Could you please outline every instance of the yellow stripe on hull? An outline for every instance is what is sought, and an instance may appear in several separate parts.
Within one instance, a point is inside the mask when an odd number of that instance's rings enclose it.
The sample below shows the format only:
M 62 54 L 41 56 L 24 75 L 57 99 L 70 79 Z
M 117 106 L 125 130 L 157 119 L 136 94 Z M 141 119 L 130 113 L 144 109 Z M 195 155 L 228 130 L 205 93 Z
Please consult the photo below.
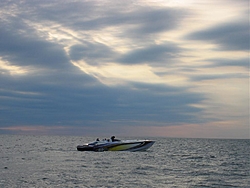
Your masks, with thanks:
M 126 144 L 112 147 L 107 150 L 109 151 L 121 151 L 129 149 L 136 146 L 140 145 L 142 143 L 138 143 L 134 144 Z

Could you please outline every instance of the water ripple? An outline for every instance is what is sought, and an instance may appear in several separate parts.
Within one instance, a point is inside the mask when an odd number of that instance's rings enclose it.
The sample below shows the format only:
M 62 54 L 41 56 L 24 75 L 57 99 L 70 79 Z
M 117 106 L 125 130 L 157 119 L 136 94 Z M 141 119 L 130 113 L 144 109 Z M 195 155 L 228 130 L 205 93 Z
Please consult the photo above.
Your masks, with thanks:
M 0 135 L 1 148 L 0 162 L 1 168 L 0 187 L 33 187 L 115 187 L 221 187 L 247 187 L 250 185 L 249 162 L 250 140 L 227 140 L 203 139 L 153 138 L 157 142 L 146 152 L 77 152 L 76 145 L 94 140 L 94 138 L 47 136 L 18 136 Z

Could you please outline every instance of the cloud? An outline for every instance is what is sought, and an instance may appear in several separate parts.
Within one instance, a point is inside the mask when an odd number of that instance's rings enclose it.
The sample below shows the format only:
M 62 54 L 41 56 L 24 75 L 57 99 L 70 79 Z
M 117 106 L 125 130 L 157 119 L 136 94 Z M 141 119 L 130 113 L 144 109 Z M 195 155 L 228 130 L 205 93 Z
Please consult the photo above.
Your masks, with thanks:
M 112 62 L 117 55 L 116 53 L 112 51 L 109 47 L 103 44 L 99 43 L 91 43 L 87 41 L 85 42 L 82 43 L 84 44 L 75 45 L 71 47 L 69 52 L 70 58 L 71 60 L 76 61 L 82 60 L 82 59 L 89 64 L 92 65 L 102 64 L 106 62 Z
M 181 25 L 180 24 L 186 16 L 190 14 L 187 10 L 180 9 L 174 8 L 155 8 L 151 7 L 150 9 L 147 7 L 143 7 L 142 9 L 138 10 L 134 13 L 129 13 L 129 21 L 130 19 L 133 26 L 125 33 L 129 36 L 132 36 L 142 38 L 151 36 L 149 35 L 151 34 L 155 34 L 172 30 L 173 30 Z
M 186 38 L 190 40 L 198 40 L 210 42 L 218 45 L 219 50 L 236 51 L 240 51 L 244 50 L 245 51 L 249 50 L 249 26 L 247 18 L 246 20 L 247 15 L 247 13 L 245 18 L 239 20 L 235 20 L 212 27 L 208 28 L 205 30 L 197 31 L 187 35 Z
M 227 79 L 247 79 L 249 75 L 248 76 L 249 63 L 247 58 L 237 59 L 232 59 L 219 58 L 215 59 L 206 59 L 202 61 L 207 62 L 209 62 L 209 64 L 202 66 L 200 66 L 200 70 L 204 69 L 204 72 L 203 72 L 199 74 L 195 74 L 190 77 L 190 80 L 197 81 L 208 80 Z M 205 69 L 210 70 L 217 69 L 217 71 L 212 72 L 210 71 L 204 75 Z
M 39 68 L 57 68 L 64 67 L 68 65 L 68 59 L 64 51 L 60 45 L 46 41 L 38 36 L 31 32 L 29 36 L 27 33 L 29 32 L 29 27 L 27 27 L 26 34 L 27 36 L 23 35 L 19 28 L 14 23 L 8 28 L 3 24 L 0 30 L 0 54 L 2 57 L 2 59 L 8 61 L 11 65 L 25 66 L 29 66 Z M 25 25 L 21 26 L 25 28 Z
M 206 30 L 198 24 L 207 19 L 197 11 L 203 4 L 195 3 L 191 8 L 187 1 L 171 6 L 169 2 L 153 3 L 146 1 L 140 2 L 114 1 L 64 1 L 66 2 L 33 0 L 31 1 L 0 1 L 0 126 L 7 130 L 18 129 L 40 131 L 54 131 L 46 127 L 61 127 L 85 130 L 98 134 L 103 131 L 113 131 L 124 130 L 128 127 L 147 127 L 150 131 L 155 125 L 160 130 L 168 130 L 160 127 L 191 125 L 195 127 L 201 123 L 207 126 L 212 122 L 244 122 L 248 116 L 244 114 L 246 103 L 240 102 L 246 99 L 245 91 L 240 88 L 246 85 L 247 77 L 248 59 L 245 54 L 248 47 L 248 31 L 246 19 L 225 21 L 220 17 L 220 21 L 211 19 L 210 25 Z M 216 44 L 219 48 L 207 48 L 206 43 Z M 227 111 L 229 106 L 233 106 L 235 110 Z M 216 86 L 221 89 L 215 93 Z M 211 5 L 210 1 L 205 5 Z M 235 95 L 240 96 L 236 100 Z
M 151 125 L 157 122 L 163 125 L 170 124 L 176 124 L 188 121 L 196 121 L 192 114 L 185 113 L 198 112 L 201 110 L 189 105 L 203 99 L 201 95 L 188 94 L 185 89 L 175 88 L 167 88 L 162 85 L 134 84 L 128 87 L 122 87 L 110 88 L 97 83 L 93 80 L 94 85 L 84 85 L 86 81 L 89 84 L 91 80 L 87 76 L 81 75 L 76 75 L 72 76 L 65 74 L 59 74 L 49 75 L 44 75 L 31 77 L 31 76 L 24 77 L 17 80 L 6 76 L 1 76 L 1 88 L 5 89 L 0 91 L 1 109 L 1 126 L 14 125 L 31 125 L 39 123 L 41 125 L 74 125 L 95 126 L 97 121 L 104 126 L 112 124 L 115 126 L 130 125 L 134 125 L 134 122 L 147 122 Z
M 183 10 L 164 7 L 159 8 L 155 7 L 148 8 L 148 6 L 135 6 L 134 9 L 126 9 L 126 7 L 130 7 L 126 4 L 124 5 L 123 10 L 115 8 L 110 8 L 108 2 L 102 6 L 107 8 L 102 10 L 101 14 L 92 14 L 92 17 L 87 20 L 80 20 L 72 23 L 71 27 L 77 28 L 81 30 L 91 30 L 102 29 L 108 27 L 115 27 L 119 28 L 120 27 L 126 30 L 126 36 L 140 36 L 162 32 L 166 32 L 167 30 L 171 30 L 178 26 L 178 24 L 182 19 L 187 12 Z
M 205 60 L 210 62 L 213 64 L 209 66 L 212 67 L 225 67 L 229 66 L 234 67 L 242 67 L 248 70 L 249 66 L 249 60 L 248 58 L 236 59 L 229 59 L 219 58 L 221 59 L 217 58 L 219 59 L 211 59 Z
M 170 43 L 164 43 L 166 44 L 156 45 L 157 44 L 146 46 L 147 47 L 141 49 L 133 50 L 130 52 L 123 54 L 123 55 L 118 61 L 125 64 L 133 64 L 148 63 L 155 64 L 158 62 L 163 63 L 168 63 L 173 59 L 177 57 L 178 57 L 178 53 L 182 50 L 176 44 Z
M 190 80 L 194 81 L 198 81 L 200 82 L 206 80 L 212 80 L 227 79 L 243 78 L 247 79 L 245 78 L 249 77 L 245 74 L 240 74 L 237 73 L 233 74 L 219 74 L 203 75 L 199 75 L 193 76 Z
M 137 37 L 145 39 L 145 37 L 149 37 L 150 34 L 155 34 L 172 30 L 179 26 L 182 21 L 186 16 L 191 14 L 188 10 L 180 8 L 172 8 L 164 6 L 150 6 L 145 3 L 140 4 L 124 2 L 94 1 L 72 1 L 60 3 L 60 4 L 56 1 L 45 2 L 33 1 L 27 1 L 24 3 L 19 3 L 19 13 L 26 18 L 30 15 L 33 16 L 28 19 L 34 20 L 41 19 L 48 22 L 58 23 L 63 27 L 74 29 L 76 31 L 94 31 L 101 30 L 113 27 L 116 28 L 116 34 L 120 37 L 138 39 Z M 25 7 L 33 7 L 29 9 Z
M 80 45 L 75 45 L 71 47 L 69 52 L 71 60 L 76 61 L 83 60 L 90 65 L 104 65 L 105 63 L 116 62 L 122 64 L 128 65 L 143 64 L 149 64 L 157 66 L 157 64 L 162 63 L 170 64 L 174 62 L 175 59 L 181 56 L 181 53 L 184 49 L 171 42 L 166 42 L 163 44 L 149 44 L 144 46 L 143 48 L 135 49 L 122 53 L 116 52 L 112 50 L 109 46 L 98 43 L 94 43 L 84 42 Z

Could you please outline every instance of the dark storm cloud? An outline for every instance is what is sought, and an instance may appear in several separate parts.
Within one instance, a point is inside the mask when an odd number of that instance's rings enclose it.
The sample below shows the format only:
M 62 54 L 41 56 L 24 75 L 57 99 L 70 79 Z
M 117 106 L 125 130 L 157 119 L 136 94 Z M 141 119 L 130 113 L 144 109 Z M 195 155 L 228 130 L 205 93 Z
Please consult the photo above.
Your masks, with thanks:
M 246 13 L 244 18 L 239 20 L 233 20 L 232 22 L 224 23 L 214 27 L 192 33 L 186 36 L 187 39 L 194 40 L 201 40 L 210 42 L 214 43 L 218 45 L 219 49 L 223 50 L 234 51 L 249 50 L 249 25 L 247 17 L 248 19 L 248 13 L 247 15 Z

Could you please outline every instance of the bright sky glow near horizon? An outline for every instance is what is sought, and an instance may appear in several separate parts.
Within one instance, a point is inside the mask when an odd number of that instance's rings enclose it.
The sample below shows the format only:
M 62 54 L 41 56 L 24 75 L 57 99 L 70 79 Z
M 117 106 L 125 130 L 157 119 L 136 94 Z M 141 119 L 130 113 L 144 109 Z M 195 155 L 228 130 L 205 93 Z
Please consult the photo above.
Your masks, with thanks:
M 150 0 L 124 1 L 90 0 L 68 0 L 64 1 L 54 0 L 47 1 L 29 0 L 20 1 L 10 0 L 2 0 L 0 6 L 0 134 L 75 135 L 93 136 L 92 135 L 191 137 L 208 138 L 235 138 L 250 139 L 249 115 L 249 0 L 223 0 L 219 1 L 211 0 Z

